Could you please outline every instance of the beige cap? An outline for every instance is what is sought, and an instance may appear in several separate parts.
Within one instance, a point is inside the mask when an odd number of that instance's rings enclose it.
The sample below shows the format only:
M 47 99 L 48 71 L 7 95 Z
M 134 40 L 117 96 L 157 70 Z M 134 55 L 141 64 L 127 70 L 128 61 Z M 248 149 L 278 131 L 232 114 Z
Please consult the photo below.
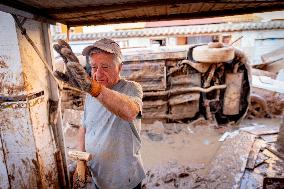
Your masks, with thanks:
M 92 45 L 88 46 L 83 49 L 82 54 L 85 56 L 89 56 L 92 50 L 97 48 L 112 54 L 114 54 L 120 58 L 122 61 L 122 55 L 120 47 L 116 42 L 111 39 L 104 38 L 97 41 Z

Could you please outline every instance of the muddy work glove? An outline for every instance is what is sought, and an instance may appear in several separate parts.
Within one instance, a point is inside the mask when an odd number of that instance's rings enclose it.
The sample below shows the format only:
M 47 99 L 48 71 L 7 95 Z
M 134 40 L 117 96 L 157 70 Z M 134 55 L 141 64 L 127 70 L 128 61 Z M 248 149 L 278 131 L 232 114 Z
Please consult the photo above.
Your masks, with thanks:
M 80 64 L 78 59 L 72 50 L 68 43 L 63 40 L 59 40 L 53 47 L 56 51 L 56 52 L 60 54 L 64 61 L 66 66 L 66 72 L 64 73 L 57 71 L 55 71 L 54 76 L 58 79 L 71 86 L 79 90 L 84 91 L 90 94 L 95 97 L 99 95 L 102 89 L 102 86 L 96 81 L 91 79 L 81 64 Z
M 85 70 L 82 65 L 76 62 L 67 62 L 66 64 L 66 68 L 67 68 L 65 73 L 64 73 L 57 71 L 56 70 L 54 74 L 56 78 L 73 87 L 80 90 L 88 93 L 95 97 L 97 97 L 100 93 L 102 89 L 102 86 L 96 80 L 92 80 Z

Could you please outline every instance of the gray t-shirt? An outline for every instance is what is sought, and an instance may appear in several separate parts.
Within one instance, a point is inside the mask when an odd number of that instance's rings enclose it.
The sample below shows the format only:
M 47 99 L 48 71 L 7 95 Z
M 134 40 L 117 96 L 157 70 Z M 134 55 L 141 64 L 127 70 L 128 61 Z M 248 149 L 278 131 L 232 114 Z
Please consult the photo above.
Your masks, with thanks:
M 85 147 L 87 152 L 93 154 L 93 159 L 88 162 L 96 185 L 101 189 L 131 189 L 137 186 L 145 177 L 145 175 L 139 150 L 141 146 L 140 135 L 141 123 L 141 119 L 137 118 L 132 122 L 125 121 L 109 111 L 95 98 L 89 95 L 87 95 L 85 103 L 83 124 L 86 129 L 85 140 Z M 142 100 L 143 92 L 140 84 L 122 79 L 111 89 L 127 95 L 137 103 L 140 107 L 140 111 L 142 111 Z

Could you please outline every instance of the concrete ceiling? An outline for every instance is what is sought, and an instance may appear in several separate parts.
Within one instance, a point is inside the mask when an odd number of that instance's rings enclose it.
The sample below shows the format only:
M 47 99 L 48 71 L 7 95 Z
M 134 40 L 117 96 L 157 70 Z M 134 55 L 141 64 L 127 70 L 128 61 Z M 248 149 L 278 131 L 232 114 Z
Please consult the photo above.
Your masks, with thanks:
M 59 22 L 70 26 L 103 24 L 128 22 L 149 21 L 171 20 L 178 19 L 187 19 L 234 15 L 269 11 L 284 10 L 284 0 L 197 0 L 181 0 L 177 1 L 171 0 L 102 0 L 59 0 L 8 0 L 0 2 L 0 11 L 2 11 L 14 14 L 28 18 L 48 22 Z

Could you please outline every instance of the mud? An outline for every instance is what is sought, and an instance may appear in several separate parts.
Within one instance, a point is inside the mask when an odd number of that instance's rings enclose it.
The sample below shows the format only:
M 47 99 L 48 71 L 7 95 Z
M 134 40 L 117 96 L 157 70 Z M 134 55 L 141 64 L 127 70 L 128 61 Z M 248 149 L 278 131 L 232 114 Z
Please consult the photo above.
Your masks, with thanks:
M 142 125 L 142 145 L 141 152 L 145 170 L 146 170 L 146 177 L 143 181 L 143 187 L 148 189 L 155 188 L 167 189 L 174 188 L 206 188 L 209 181 L 204 177 L 208 171 L 208 165 L 215 159 L 217 152 L 223 143 L 218 141 L 224 132 L 234 130 L 240 127 L 244 127 L 259 124 L 263 124 L 271 126 L 276 126 L 280 124 L 280 118 L 276 119 L 264 119 L 244 120 L 239 126 L 233 125 L 228 125 L 219 129 L 214 129 L 209 123 L 204 120 L 197 124 L 167 124 L 159 122 L 155 122 L 154 124 L 146 124 Z M 260 176 L 255 173 L 246 172 L 242 186 L 256 186 L 259 184 Z M 261 165 L 266 166 L 262 171 L 265 173 L 269 169 L 267 165 L 263 165 L 263 161 L 267 160 L 266 156 L 261 159 L 262 154 L 260 153 L 255 165 L 256 167 Z M 160 140 L 153 139 L 156 133 Z M 152 136 L 148 136 L 150 132 Z
M 245 120 L 238 126 L 234 124 L 228 124 L 224 127 L 218 127 L 217 129 L 209 122 L 204 119 L 199 119 L 195 122 L 187 124 L 169 123 L 164 123 L 157 121 L 152 124 L 142 124 L 141 138 L 142 142 L 141 153 L 146 173 L 146 177 L 143 181 L 143 188 L 159 188 L 163 189 L 172 188 L 205 188 L 209 181 L 205 179 L 205 175 L 208 173 L 209 165 L 216 157 L 217 153 L 224 142 L 219 142 L 220 137 L 226 132 L 230 132 L 242 127 L 261 125 L 276 126 L 280 126 L 280 118 L 275 119 L 263 119 Z M 65 116 L 64 122 L 68 123 L 64 129 L 65 131 L 65 142 L 67 150 L 76 148 L 76 140 L 77 130 L 80 123 L 75 123 L 72 115 L 70 119 L 70 113 L 69 118 Z M 255 173 L 250 172 L 246 172 L 245 175 L 250 180 L 245 180 L 242 184 L 245 186 L 257 185 L 260 176 Z M 255 163 L 255 167 L 267 173 L 267 165 L 263 165 L 263 161 L 267 161 L 267 157 L 260 153 Z M 69 171 L 75 172 L 75 166 L 70 159 L 68 162 Z
M 9 58 L 8 56 L 2 55 L 0 57 L 0 68 L 8 68 L 8 66 L 6 62 Z

